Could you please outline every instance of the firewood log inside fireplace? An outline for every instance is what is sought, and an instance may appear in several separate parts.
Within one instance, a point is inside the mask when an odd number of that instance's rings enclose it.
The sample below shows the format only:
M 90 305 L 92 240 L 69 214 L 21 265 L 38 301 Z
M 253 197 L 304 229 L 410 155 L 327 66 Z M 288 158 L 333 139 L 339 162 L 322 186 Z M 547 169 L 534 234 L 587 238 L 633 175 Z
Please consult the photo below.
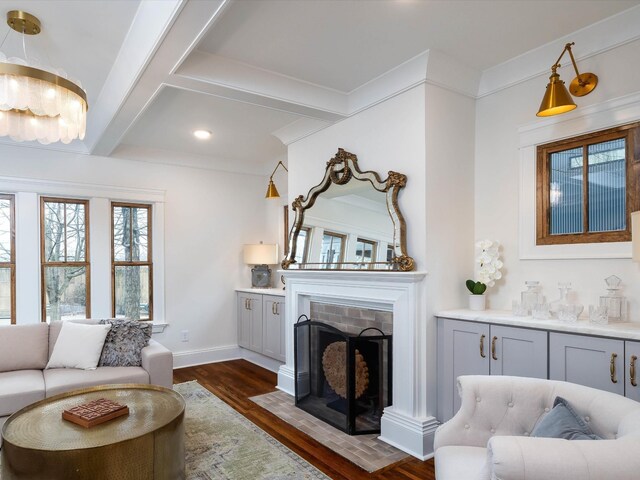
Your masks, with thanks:
M 347 398 L 347 361 L 346 342 L 342 341 L 337 341 L 328 345 L 323 353 L 322 362 L 325 377 L 329 385 L 340 397 Z M 361 353 L 356 348 L 355 353 L 355 398 L 358 399 L 366 392 L 369 384 L 369 372 L 367 364 Z

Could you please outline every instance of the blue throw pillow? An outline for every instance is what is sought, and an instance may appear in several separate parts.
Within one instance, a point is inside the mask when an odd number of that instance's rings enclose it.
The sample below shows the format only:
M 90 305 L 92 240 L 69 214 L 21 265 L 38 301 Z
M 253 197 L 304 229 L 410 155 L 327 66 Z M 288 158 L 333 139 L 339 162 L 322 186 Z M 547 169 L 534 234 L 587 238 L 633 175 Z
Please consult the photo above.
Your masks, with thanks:
M 593 433 L 593 432 L 583 419 L 579 416 L 566 400 L 561 397 L 556 397 L 553 408 L 536 426 L 531 434 L 532 437 L 560 438 L 570 440 L 598 440 L 602 439 Z

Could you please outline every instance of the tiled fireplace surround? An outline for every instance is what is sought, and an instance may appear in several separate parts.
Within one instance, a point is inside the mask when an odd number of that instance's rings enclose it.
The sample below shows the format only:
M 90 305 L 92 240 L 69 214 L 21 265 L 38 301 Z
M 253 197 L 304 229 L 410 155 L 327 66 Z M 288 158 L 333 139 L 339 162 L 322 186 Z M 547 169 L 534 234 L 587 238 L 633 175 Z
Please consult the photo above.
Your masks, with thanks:
M 433 436 L 438 423 L 430 413 L 436 409 L 427 406 L 428 399 L 435 396 L 427 393 L 427 326 L 423 292 L 425 273 L 417 272 L 380 272 L 287 270 L 280 272 L 286 277 L 286 363 L 278 371 L 278 388 L 292 395 L 294 390 L 293 326 L 301 314 L 305 314 L 315 320 L 325 321 L 337 318 L 338 308 L 332 311 L 332 307 L 349 307 L 378 311 L 378 319 L 375 312 L 367 314 L 375 317 L 369 320 L 366 313 L 353 311 L 354 317 L 348 323 L 361 323 L 363 327 L 351 325 L 358 330 L 379 324 L 392 328 L 393 340 L 393 404 L 385 409 L 382 417 L 380 439 L 420 459 L 430 458 L 433 451 Z M 318 319 L 311 317 L 312 303 L 314 314 L 320 314 Z

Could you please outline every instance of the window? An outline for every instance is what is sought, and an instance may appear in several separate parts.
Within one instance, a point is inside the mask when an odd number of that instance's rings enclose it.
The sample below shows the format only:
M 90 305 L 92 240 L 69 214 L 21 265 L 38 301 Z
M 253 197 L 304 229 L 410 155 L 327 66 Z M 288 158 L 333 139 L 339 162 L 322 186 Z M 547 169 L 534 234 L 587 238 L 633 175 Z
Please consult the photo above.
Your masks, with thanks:
M 339 234 L 325 231 L 323 237 L 321 248 L 321 262 L 326 269 L 336 268 L 336 263 L 343 262 L 344 254 L 344 247 L 346 236 Z
M 639 197 L 636 184 L 640 168 L 640 122 L 543 145 L 537 148 L 537 245 L 613 242 L 631 241 L 629 220 L 631 212 L 637 210 Z
M 360 238 L 357 238 L 356 245 L 356 255 L 355 262 L 363 264 L 363 269 L 365 264 L 370 264 L 365 268 L 373 268 L 373 264 L 376 260 L 377 242 Z
M 152 251 L 151 236 L 151 205 L 112 203 L 112 315 L 117 318 L 124 318 L 140 320 L 153 320 Z
M 15 324 L 15 236 L 14 213 L 14 196 L 0 194 L 0 324 Z
M 308 227 L 301 227 L 301 228 L 296 240 L 296 252 L 295 259 L 296 263 L 301 264 L 307 263 L 311 229 Z
M 78 318 L 86 318 L 90 316 L 90 270 L 88 245 L 89 241 L 88 218 L 89 220 L 88 201 L 67 199 L 41 198 L 41 242 L 42 320 L 47 322 Z

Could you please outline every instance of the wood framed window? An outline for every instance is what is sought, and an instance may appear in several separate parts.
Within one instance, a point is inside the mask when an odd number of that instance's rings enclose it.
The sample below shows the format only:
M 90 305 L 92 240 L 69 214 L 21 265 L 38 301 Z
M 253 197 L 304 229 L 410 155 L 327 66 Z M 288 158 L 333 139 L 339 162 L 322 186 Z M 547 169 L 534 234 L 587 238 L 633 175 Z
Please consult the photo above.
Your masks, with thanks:
M 640 122 L 537 146 L 536 235 L 536 244 L 543 245 L 631 241 L 630 213 L 639 209 L 638 178 L 640 174 Z
M 89 204 L 87 200 L 41 197 L 41 289 L 42 321 L 50 322 L 76 318 L 90 318 L 90 303 L 89 221 Z
M 310 242 L 311 234 L 311 228 L 303 226 L 300 231 L 296 239 L 296 254 L 295 259 L 297 264 L 304 264 L 308 262 L 308 254 Z
M 346 239 L 346 235 L 327 231 L 325 229 L 323 236 L 321 248 L 321 263 L 324 264 L 322 268 L 329 269 L 338 268 L 337 263 L 341 263 L 344 262 L 344 254 Z
M 152 235 L 152 211 L 150 205 L 112 202 L 112 210 L 112 315 L 116 318 L 125 318 L 139 320 L 153 320 L 153 294 Z
M 357 238 L 356 243 L 356 248 L 355 261 L 370 269 L 373 268 L 373 264 L 376 260 L 377 248 L 377 242 L 361 238 Z
M 15 292 L 15 214 L 14 195 L 0 194 L 0 325 L 16 323 Z

